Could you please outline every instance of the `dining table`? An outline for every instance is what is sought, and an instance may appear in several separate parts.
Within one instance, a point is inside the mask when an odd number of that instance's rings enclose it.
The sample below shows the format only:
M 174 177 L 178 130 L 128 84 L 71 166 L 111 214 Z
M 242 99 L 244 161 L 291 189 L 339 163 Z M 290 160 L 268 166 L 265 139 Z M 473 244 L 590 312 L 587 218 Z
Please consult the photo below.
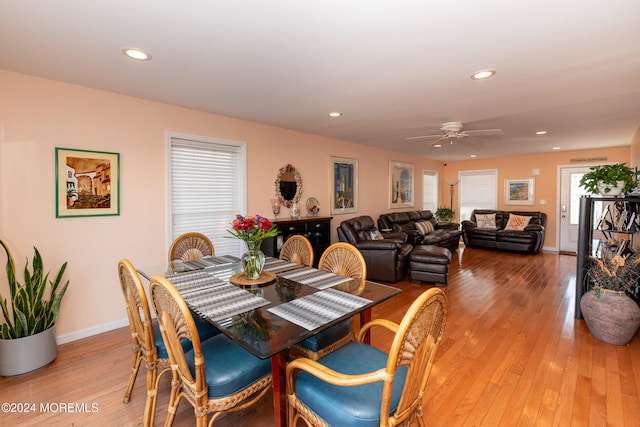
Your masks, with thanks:
M 286 366 L 289 350 L 292 346 L 358 314 L 361 324 L 371 321 L 371 312 L 373 307 L 401 293 L 401 289 L 367 280 L 364 289 L 357 295 L 342 291 L 354 279 L 268 256 L 261 278 L 251 281 L 244 276 L 240 259 L 233 256 L 214 256 L 191 262 L 175 263 L 173 270 L 166 265 L 139 268 L 138 272 L 148 280 L 156 276 L 166 277 L 178 290 L 193 313 L 216 327 L 229 338 L 258 358 L 271 360 L 273 392 L 274 425 L 278 427 L 286 426 Z M 370 336 L 364 338 L 369 343 Z

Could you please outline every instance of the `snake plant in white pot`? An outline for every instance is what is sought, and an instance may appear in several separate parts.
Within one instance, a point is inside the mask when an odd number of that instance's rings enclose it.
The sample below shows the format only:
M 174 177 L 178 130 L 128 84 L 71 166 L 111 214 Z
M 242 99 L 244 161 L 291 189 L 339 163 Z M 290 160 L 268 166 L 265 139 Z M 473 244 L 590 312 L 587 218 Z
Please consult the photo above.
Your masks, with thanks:
M 61 301 L 67 289 L 68 280 L 62 286 L 62 280 L 67 266 L 66 262 L 62 265 L 53 279 L 49 280 L 49 272 L 45 273 L 42 258 L 37 248 L 35 248 L 30 272 L 28 258 L 23 273 L 23 284 L 16 277 L 16 269 L 14 260 L 10 250 L 4 241 L 0 240 L 0 244 L 7 254 L 6 275 L 9 288 L 9 302 L 0 293 L 0 303 L 4 320 L 0 327 L 0 376 L 17 375 L 32 371 L 48 364 L 57 357 L 57 346 L 54 326 L 59 313 Z

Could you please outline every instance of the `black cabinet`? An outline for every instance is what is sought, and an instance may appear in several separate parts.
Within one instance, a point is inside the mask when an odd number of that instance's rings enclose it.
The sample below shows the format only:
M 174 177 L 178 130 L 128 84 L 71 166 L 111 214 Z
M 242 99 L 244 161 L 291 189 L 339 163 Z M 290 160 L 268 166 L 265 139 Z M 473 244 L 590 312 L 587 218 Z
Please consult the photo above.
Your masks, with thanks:
M 591 288 L 587 275 L 590 255 L 600 256 L 599 251 L 604 249 L 603 239 L 613 238 L 617 240 L 626 235 L 632 247 L 633 236 L 639 232 L 640 198 L 636 197 L 596 197 L 582 196 L 580 200 L 580 212 L 578 230 L 577 265 L 575 287 L 575 318 L 582 318 L 580 306 L 580 300 L 583 294 Z M 610 213 L 616 205 L 622 208 L 626 216 L 618 221 L 619 215 Z M 603 205 L 599 208 L 600 216 L 595 222 L 594 214 L 597 202 Z M 600 236 L 593 236 L 597 232 Z M 606 205 L 609 205 L 608 211 Z
M 283 243 L 290 237 L 294 235 L 303 235 L 309 240 L 313 248 L 314 254 L 314 265 L 317 265 L 320 257 L 326 248 L 331 244 L 330 239 L 330 224 L 332 217 L 308 216 L 295 219 L 279 219 L 273 221 L 278 230 L 278 235 L 269 239 L 265 239 L 260 248 L 267 256 L 278 257 Z

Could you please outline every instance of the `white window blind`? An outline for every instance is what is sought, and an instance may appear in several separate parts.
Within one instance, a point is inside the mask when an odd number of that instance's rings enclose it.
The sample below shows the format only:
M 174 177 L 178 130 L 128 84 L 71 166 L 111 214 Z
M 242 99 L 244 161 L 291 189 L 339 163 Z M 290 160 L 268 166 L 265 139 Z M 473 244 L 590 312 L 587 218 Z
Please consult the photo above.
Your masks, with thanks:
M 497 209 L 497 170 L 478 170 L 474 171 L 460 171 L 459 173 L 460 221 L 469 219 L 471 214 L 474 209 Z
M 245 144 L 241 142 L 218 140 L 202 140 L 170 136 L 169 163 L 170 243 L 182 233 L 195 231 L 205 234 L 213 243 L 216 254 L 232 254 L 239 255 L 245 250 L 240 240 L 225 237 L 235 214 L 244 212 L 246 203 L 245 166 Z
M 423 210 L 429 210 L 435 213 L 437 209 L 438 197 L 438 173 L 434 171 L 427 170 L 423 170 Z

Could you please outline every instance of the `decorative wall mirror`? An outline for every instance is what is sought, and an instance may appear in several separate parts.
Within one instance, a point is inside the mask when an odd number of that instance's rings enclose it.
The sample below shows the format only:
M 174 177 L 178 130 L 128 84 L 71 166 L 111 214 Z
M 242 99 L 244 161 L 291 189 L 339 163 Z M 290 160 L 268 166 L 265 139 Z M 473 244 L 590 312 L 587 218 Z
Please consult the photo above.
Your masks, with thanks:
M 298 171 L 292 166 L 292 165 L 288 164 L 280 169 L 275 181 L 275 186 L 276 196 L 281 200 L 282 204 L 288 208 L 291 208 L 292 203 L 297 203 L 302 195 L 302 180 Z

